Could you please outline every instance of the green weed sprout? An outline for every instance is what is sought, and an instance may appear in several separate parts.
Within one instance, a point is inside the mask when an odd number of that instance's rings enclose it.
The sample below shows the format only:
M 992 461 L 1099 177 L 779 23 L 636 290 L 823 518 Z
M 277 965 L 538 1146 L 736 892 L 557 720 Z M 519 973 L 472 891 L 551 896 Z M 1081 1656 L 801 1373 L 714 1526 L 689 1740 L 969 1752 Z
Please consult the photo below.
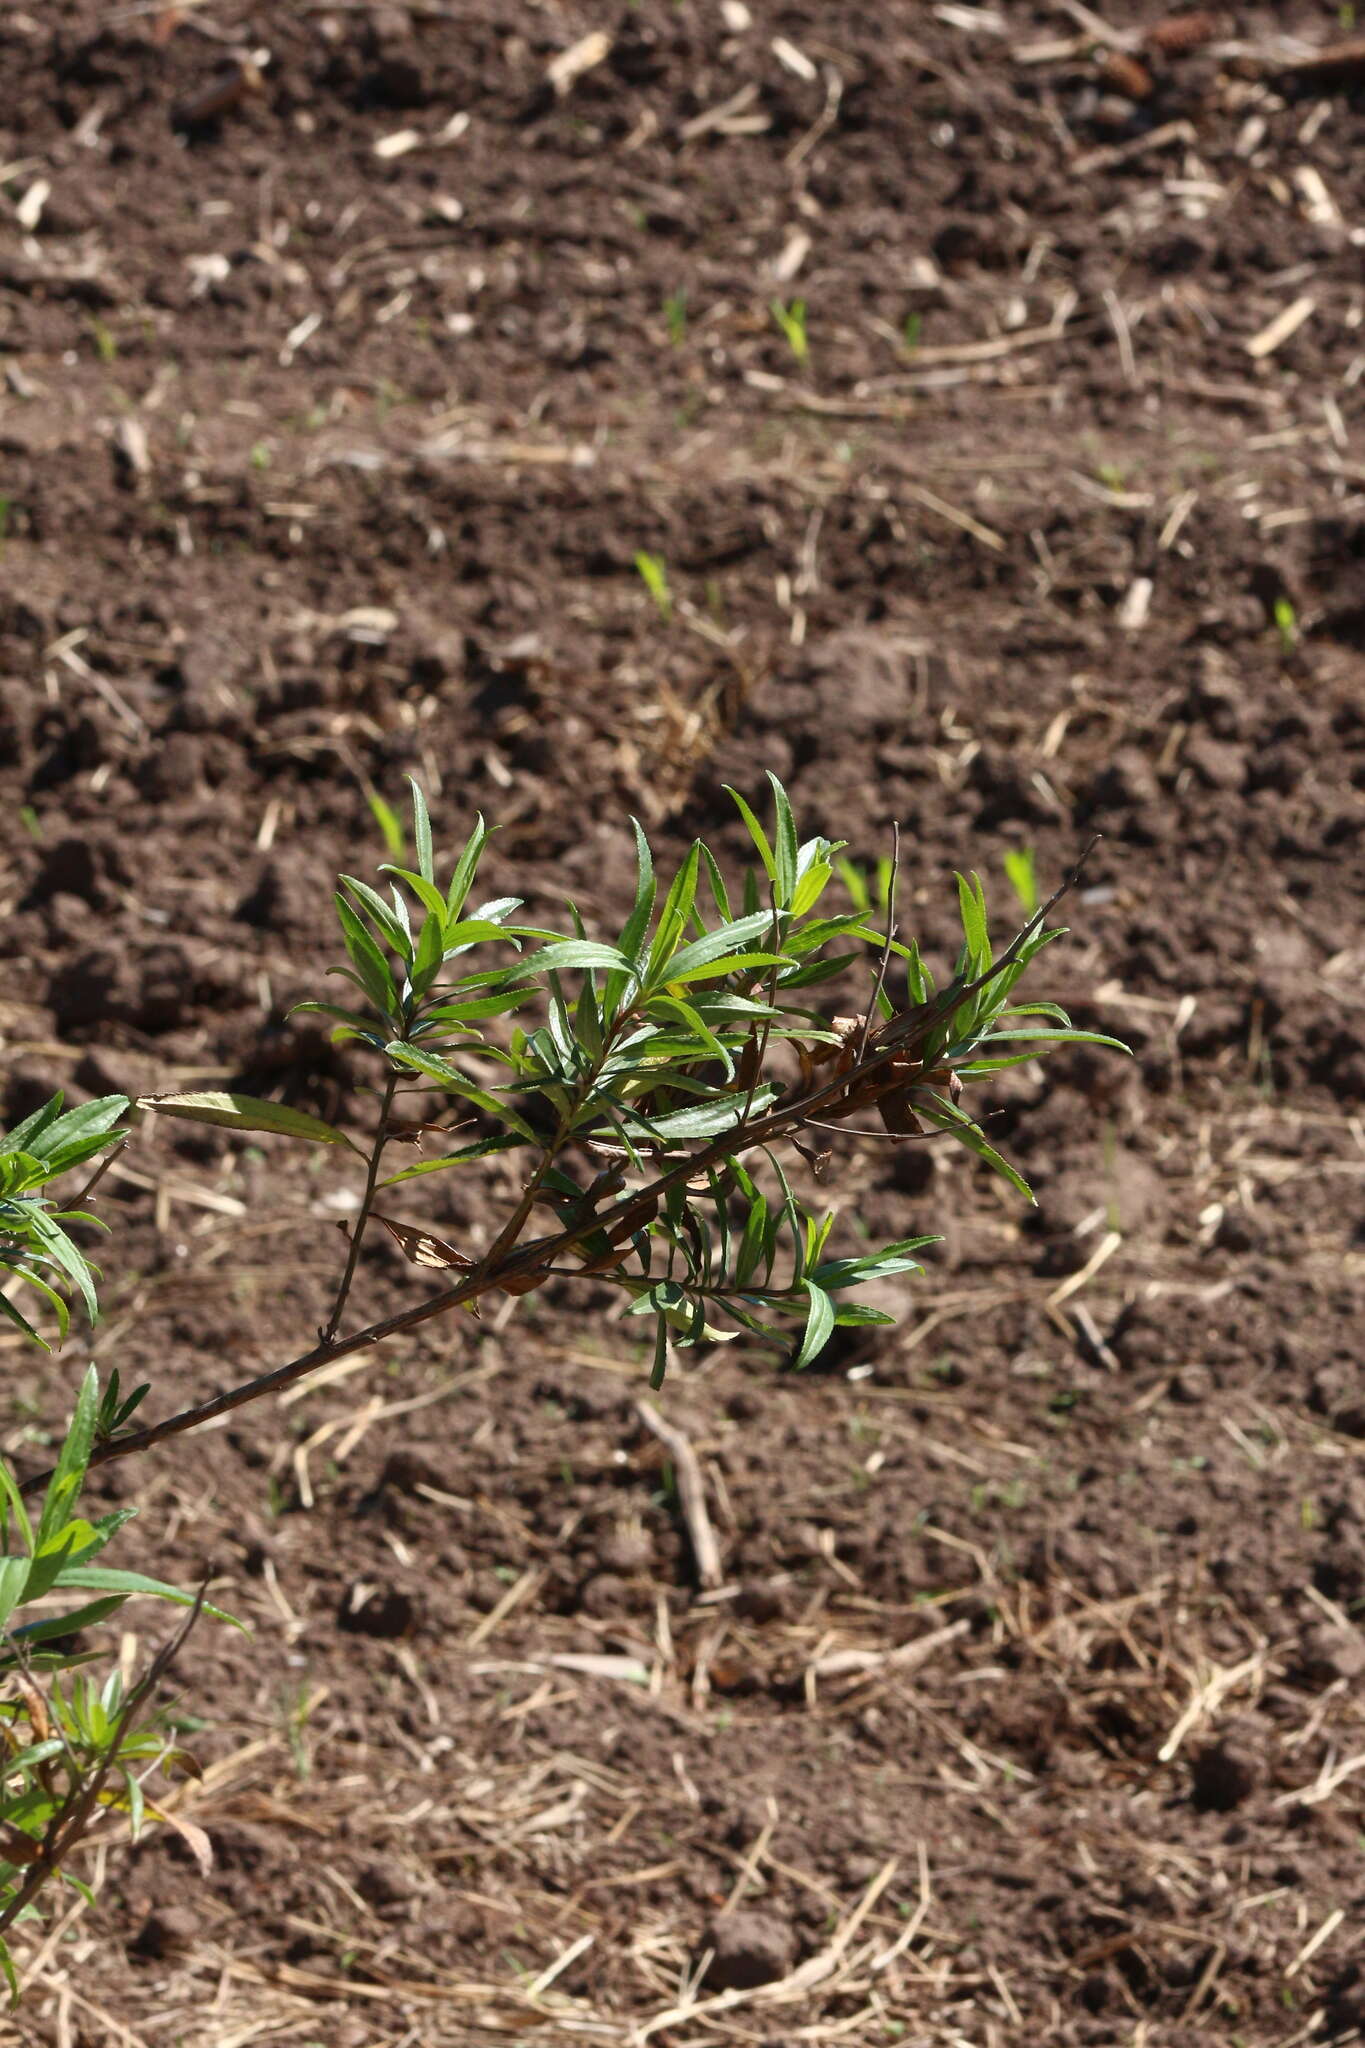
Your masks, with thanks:
M 1036 912 L 1040 899 L 1033 851 L 1029 848 L 1008 849 L 1002 859 L 1007 878 L 1026 916 L 1031 916 Z
M 805 299 L 795 299 L 788 306 L 775 298 L 770 305 L 771 313 L 797 363 L 804 367 L 808 360 L 809 350 Z
M 1293 653 L 1298 643 L 1299 633 L 1296 610 L 1291 601 L 1283 595 L 1276 599 L 1273 608 L 1273 619 L 1279 637 L 1282 653 L 1287 657 Z
M 662 619 L 667 622 L 671 619 L 673 604 L 667 578 L 666 567 L 662 558 L 641 549 L 634 555 L 634 564 L 652 599 Z

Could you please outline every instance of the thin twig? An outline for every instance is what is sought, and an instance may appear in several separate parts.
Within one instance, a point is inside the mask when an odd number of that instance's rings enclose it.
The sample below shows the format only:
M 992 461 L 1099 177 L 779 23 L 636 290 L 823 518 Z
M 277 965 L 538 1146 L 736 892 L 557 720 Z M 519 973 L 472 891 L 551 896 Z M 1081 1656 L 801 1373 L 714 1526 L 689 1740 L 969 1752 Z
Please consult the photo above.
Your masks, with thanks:
M 81 1209 L 92 1196 L 100 1181 L 112 1166 L 127 1144 L 127 1133 L 124 1133 L 102 1158 L 92 1175 L 80 1192 L 73 1200 L 72 1206 L 77 1209 Z
M 366 1180 L 360 1206 L 350 1236 L 348 1257 L 328 1323 L 320 1335 L 323 1342 L 329 1344 L 334 1340 L 357 1268 L 362 1241 L 376 1190 L 381 1159 L 388 1138 L 389 1118 L 398 1080 L 396 1071 L 389 1077 L 381 1103 L 378 1125 L 369 1159 Z

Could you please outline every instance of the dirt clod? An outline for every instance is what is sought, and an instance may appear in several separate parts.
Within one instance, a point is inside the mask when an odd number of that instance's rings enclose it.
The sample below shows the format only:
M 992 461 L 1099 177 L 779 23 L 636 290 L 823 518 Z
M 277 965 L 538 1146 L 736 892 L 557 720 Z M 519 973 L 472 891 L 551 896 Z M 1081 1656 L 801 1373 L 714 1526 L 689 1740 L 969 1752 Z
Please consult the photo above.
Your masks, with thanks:
M 1192 1802 L 1199 1811 L 1221 1813 L 1233 1811 L 1252 1796 L 1261 1781 L 1263 1766 L 1247 1739 L 1228 1734 L 1207 1743 L 1197 1750 L 1192 1759 Z
M 795 1935 L 789 1923 L 775 1913 L 754 1908 L 738 1908 L 717 1917 L 708 1928 L 705 1945 L 714 1952 L 704 1980 L 711 1990 L 748 1989 L 777 1980 L 787 1973 L 795 1957 Z

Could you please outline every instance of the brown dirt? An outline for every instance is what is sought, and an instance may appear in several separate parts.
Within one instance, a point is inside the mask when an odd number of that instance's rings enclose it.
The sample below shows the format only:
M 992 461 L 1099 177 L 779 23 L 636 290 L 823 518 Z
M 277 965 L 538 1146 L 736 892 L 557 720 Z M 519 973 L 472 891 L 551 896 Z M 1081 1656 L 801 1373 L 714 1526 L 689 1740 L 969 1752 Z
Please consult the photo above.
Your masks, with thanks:
M 209 1778 L 187 1803 L 218 1845 L 207 1886 L 173 1835 L 110 1853 L 102 1903 L 42 1951 L 16 2036 L 27 2043 L 716 2042 L 1350 2042 L 1365 2034 L 1356 1930 L 1365 1901 L 1365 1479 L 1361 1459 L 1365 482 L 1360 440 L 1365 149 L 1358 71 L 1269 76 L 1254 56 L 1283 31 L 1338 35 L 1335 7 L 1236 9 L 1234 45 L 1179 49 L 1098 65 L 1066 8 L 812 4 L 561 6 L 66 5 L 6 14 L 0 299 L 6 900 L 6 1113 L 45 1094 L 228 1077 L 363 1122 L 359 1068 L 283 1014 L 332 959 L 326 883 L 374 846 L 364 789 L 424 777 L 449 841 L 477 805 L 503 821 L 497 876 L 610 919 L 627 886 L 620 820 L 633 807 L 673 845 L 701 826 L 737 850 L 719 785 L 781 772 L 804 819 L 876 855 L 898 817 L 925 941 L 947 937 L 950 868 L 1030 844 L 1047 877 L 1103 828 L 1053 990 L 1136 1045 L 1134 1066 L 1080 1053 L 1001 1092 L 997 1130 L 1039 1187 L 1032 1216 L 941 1151 L 843 1160 L 839 1192 L 876 1230 L 946 1233 L 900 1329 L 793 1380 L 753 1356 L 707 1359 L 668 1391 L 703 1460 L 731 1591 L 699 1599 L 656 1442 L 635 1419 L 641 1361 L 597 1300 L 526 1301 L 507 1322 L 421 1330 L 371 1363 L 101 1483 L 142 1505 L 147 1554 L 188 1577 L 208 1562 L 253 1639 L 202 1629 L 183 1665 Z M 320 1319 L 336 1264 L 329 1165 L 147 1130 L 113 1184 L 110 1314 L 94 1348 L 170 1406 L 292 1354 Z M 70 1382 L 10 1344 L 7 1447 L 24 1453 Z M 193 121 L 234 46 L 269 50 L 259 89 Z M 558 96 L 546 66 L 597 28 L 612 51 Z M 675 607 L 665 623 L 632 566 L 641 548 L 665 560 Z M 810 362 L 796 363 L 768 308 L 807 301 Z M 357 1310 L 403 1298 L 405 1271 L 376 1255 Z M 1246 345 L 1300 298 L 1312 311 L 1268 353 Z M 552 1661 L 587 1654 L 636 1660 L 642 1683 Z M 433 1211 L 476 1241 L 485 1220 L 465 1193 Z M 1158 24 L 1160 6 L 1114 6 L 1123 29 Z

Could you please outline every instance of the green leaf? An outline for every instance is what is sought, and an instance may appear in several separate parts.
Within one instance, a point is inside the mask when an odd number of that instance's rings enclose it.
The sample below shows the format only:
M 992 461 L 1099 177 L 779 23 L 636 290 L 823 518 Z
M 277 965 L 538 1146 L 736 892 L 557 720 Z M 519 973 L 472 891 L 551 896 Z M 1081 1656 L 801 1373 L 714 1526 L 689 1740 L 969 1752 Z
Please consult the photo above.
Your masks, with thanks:
M 666 971 L 665 986 L 692 985 L 703 981 L 720 979 L 734 973 L 748 974 L 775 967 L 780 968 L 784 965 L 786 956 L 762 952 L 744 952 L 730 956 L 723 956 L 707 964 L 690 969 L 685 975 L 674 974 L 671 964 Z M 764 1005 L 767 1014 L 774 1015 L 779 1013 Z M 786 977 L 779 977 L 786 987 Z
M 832 864 L 827 860 L 813 862 L 799 877 L 790 905 L 793 917 L 804 917 L 817 903 L 828 885 L 833 873 Z
M 89 1265 L 73 1242 L 52 1215 L 35 1205 L 31 1210 L 29 1228 L 32 1238 L 41 1248 L 44 1255 L 64 1272 L 79 1291 L 91 1321 L 97 1318 L 97 1303 Z
M 411 972 L 411 986 L 414 996 L 420 996 L 427 991 L 443 963 L 444 949 L 443 917 L 438 913 L 429 912 L 424 920 Z
M 989 1030 L 976 1041 L 983 1051 L 1006 1042 L 1033 1042 L 1037 1044 L 1051 1044 L 1080 1043 L 1098 1045 L 1130 1055 L 1131 1049 L 1122 1042 L 1105 1034 L 1059 1027 L 1052 1030 Z
M 8 1514 L 12 1514 L 15 1526 L 30 1554 L 34 1547 L 34 1533 L 22 1495 L 6 1460 L 0 1456 L 0 1491 L 7 1511 L 5 1534 L 8 1541 Z
M 474 1160 L 507 1150 L 523 1148 L 528 1141 L 519 1135 L 500 1134 L 481 1139 L 461 1148 L 456 1152 L 437 1159 L 425 1160 L 408 1167 L 380 1182 L 379 1186 L 388 1187 L 467 1164 Z
M 379 894 L 368 885 L 344 873 L 338 878 L 363 906 L 395 953 L 407 964 L 411 963 L 412 949 L 410 939 L 394 912 Z
M 136 1842 L 142 1830 L 145 1814 L 145 1797 L 141 1784 L 131 1772 L 125 1769 L 120 1772 L 126 1790 L 126 1806 L 129 1818 L 129 1832 L 131 1841 Z
M 733 1078 L 735 1069 L 731 1055 L 721 1040 L 717 1038 L 694 1008 L 679 998 L 660 994 L 653 999 L 651 1007 L 664 1010 L 678 1017 L 695 1036 L 704 1052 L 722 1064 L 727 1079 Z
M 64 1442 L 46 1492 L 36 1537 L 36 1553 L 41 1554 L 52 1536 L 69 1522 L 71 1509 L 82 1485 L 93 1447 L 100 1402 L 98 1372 L 92 1363 L 84 1375 Z
M 733 799 L 748 830 L 768 879 L 775 882 L 777 874 L 777 862 L 766 834 L 750 807 L 737 790 L 727 784 L 722 786 Z
M 448 915 L 446 900 L 434 883 L 426 879 L 420 872 L 389 864 L 385 864 L 381 871 L 402 881 L 418 899 L 427 913 L 438 915 L 445 919 Z M 401 898 L 395 890 L 395 900 L 401 902 Z
M 340 1006 L 317 1001 L 307 1000 L 294 1005 L 289 1012 L 290 1016 L 300 1012 L 317 1014 L 329 1017 L 343 1025 L 347 1031 L 376 1046 L 384 1043 L 383 1020 L 375 1015 L 356 1012 Z
M 717 912 L 726 923 L 734 921 L 727 889 L 717 863 L 709 848 L 703 844 L 700 848 L 701 858 L 706 867 L 709 889 Z
M 75 1138 L 56 1147 L 46 1163 L 49 1176 L 55 1178 L 121 1141 L 123 1132 L 93 1134 L 84 1138 Z
M 1040 900 L 1036 877 L 1034 853 L 1030 848 L 1008 849 L 1002 857 L 1005 873 L 1023 909 L 1026 918 L 1032 917 L 1039 907 Z
M 396 993 L 390 968 L 380 948 L 345 897 L 338 890 L 334 901 L 347 952 L 367 995 L 386 1014 L 392 1012 L 396 1004 Z
M 505 971 L 508 977 L 516 977 L 519 981 L 532 972 L 574 970 L 628 970 L 631 964 L 617 948 L 597 942 L 574 939 L 556 942 L 525 958 Z
M 496 1015 L 503 1014 L 520 1006 L 527 992 L 518 988 L 495 994 L 448 1003 L 442 1002 L 438 1007 L 423 1011 L 419 1031 L 434 1025 L 464 1025 Z
M 984 898 L 979 878 L 974 872 L 970 881 L 959 873 L 956 877 L 964 936 L 971 956 L 973 978 L 990 967 L 992 958 L 984 905 Z
M 775 884 L 778 907 L 786 909 L 792 905 L 797 883 L 798 839 L 791 806 L 784 788 L 774 773 L 768 770 L 768 779 L 772 787 L 775 805 Z
M 4 1140 L 3 1150 L 7 1153 L 29 1150 L 38 1156 L 33 1141 L 56 1122 L 60 1116 L 64 1095 L 59 1090 L 54 1096 L 14 1127 Z
M 915 1101 L 916 1114 L 924 1121 L 955 1135 L 966 1148 L 989 1165 L 1012 1185 L 1031 1205 L 1035 1199 L 1031 1189 L 1015 1169 L 989 1144 L 979 1126 L 946 1099 L 934 1093 L 932 1099 L 933 1107 L 925 1103 L 921 1093 Z
M 343 1132 L 311 1114 L 282 1104 L 232 1092 L 214 1090 L 140 1097 L 138 1107 L 153 1109 L 159 1113 L 243 1131 L 271 1133 L 359 1150 Z
M 625 1106 L 624 1113 L 654 1139 L 662 1139 L 669 1142 L 714 1136 L 734 1126 L 744 1115 L 746 1096 L 741 1090 L 655 1119 L 648 1119 L 634 1106 Z M 754 1092 L 753 1106 L 758 1112 L 766 1109 L 776 1095 L 775 1087 L 766 1086 Z
M 192 1606 L 197 1596 L 141 1573 L 100 1566 L 82 1565 L 68 1568 L 59 1577 L 57 1584 L 61 1590 L 87 1590 L 116 1595 L 123 1599 L 134 1596 L 156 1597 L 183 1606 Z M 245 1633 L 250 1633 L 248 1625 L 223 1611 L 206 1603 L 202 1611 L 213 1619 L 226 1622 Z
M 7 1623 L 11 1614 L 22 1600 L 32 1562 L 27 1556 L 19 1557 L 9 1555 L 0 1559 L 0 1630 Z M 10 1759 L 6 1768 L 13 1769 L 18 1759 Z
M 46 1123 L 41 1129 L 42 1145 L 34 1145 L 25 1134 L 33 1118 L 17 1128 L 5 1143 L 5 1150 L 27 1149 L 50 1165 L 54 1151 L 74 1142 L 96 1137 L 108 1137 L 118 1119 L 128 1108 L 128 1099 L 124 1095 L 116 1094 L 90 1100 Z M 62 1099 L 59 1095 L 49 1107 L 59 1104 Z
M 12 1756 L 7 1756 L 5 1762 L 6 1773 L 30 1771 L 37 1765 L 65 1752 L 66 1744 L 61 1736 L 52 1736 L 25 1748 Z
M 632 910 L 620 938 L 619 951 L 635 967 L 641 966 L 644 941 L 657 892 L 657 887 L 651 851 L 641 825 L 633 816 L 630 821 L 635 836 L 637 859 L 637 884 Z
M 387 850 L 392 860 L 401 860 L 404 849 L 404 835 L 401 823 L 393 809 L 373 786 L 366 786 L 366 795 L 368 804 L 384 839 Z
M 761 911 L 714 930 L 671 953 L 656 974 L 653 958 L 650 963 L 649 982 L 682 982 L 688 980 L 694 969 L 718 960 L 727 953 L 742 953 L 748 944 L 772 928 L 773 920 L 771 912 Z
M 499 941 L 505 944 L 516 943 L 503 926 L 486 917 L 472 917 L 444 923 L 444 958 L 449 959 L 468 950 L 475 944 L 481 942 Z
M 809 1280 L 802 1283 L 809 1298 L 809 1306 L 803 1339 L 793 1362 L 793 1369 L 800 1370 L 811 1362 L 823 1349 L 836 1323 L 835 1306 L 823 1290 Z
M 656 1322 L 655 1341 L 652 1365 L 649 1382 L 650 1388 L 656 1391 L 663 1386 L 667 1368 L 668 1328 L 667 1319 L 662 1315 L 658 1315 Z
M 394 1039 L 384 1049 L 390 1060 L 435 1079 L 444 1089 L 480 1107 L 531 1142 L 539 1144 L 540 1140 L 529 1124 L 506 1103 L 470 1082 L 460 1073 L 437 1055 Z
M 686 928 L 694 904 L 700 856 L 700 841 L 694 841 L 670 889 L 659 917 L 645 972 L 647 981 L 654 983 L 667 978 L 661 971 L 675 952 Z
M 458 860 L 449 887 L 446 900 L 448 918 L 453 919 L 459 914 L 472 886 L 479 862 L 489 836 L 482 814 L 476 814 L 474 827 Z
M 768 1202 L 762 1194 L 755 1192 L 752 1198 L 736 1258 L 734 1272 L 735 1284 L 743 1290 L 750 1282 L 768 1243 Z
M 418 868 L 424 880 L 433 886 L 435 878 L 432 833 L 427 804 L 421 787 L 414 778 L 409 777 L 411 791 L 414 822 L 414 839 Z
M 123 1605 L 122 1597 L 105 1597 L 63 1614 L 45 1618 L 12 1631 L 15 1638 L 26 1645 L 36 1644 L 73 1634 L 104 1621 Z
M 24 1282 L 41 1292 L 53 1307 L 58 1317 L 59 1341 L 65 1340 L 69 1323 L 69 1312 L 66 1304 L 56 1292 L 39 1276 L 22 1268 L 12 1267 L 7 1260 L 0 1259 L 0 1273 L 11 1272 L 17 1280 Z M 45 1351 L 50 1352 L 51 1347 L 6 1294 L 0 1293 L 0 1312 L 20 1329 L 23 1334 Z

